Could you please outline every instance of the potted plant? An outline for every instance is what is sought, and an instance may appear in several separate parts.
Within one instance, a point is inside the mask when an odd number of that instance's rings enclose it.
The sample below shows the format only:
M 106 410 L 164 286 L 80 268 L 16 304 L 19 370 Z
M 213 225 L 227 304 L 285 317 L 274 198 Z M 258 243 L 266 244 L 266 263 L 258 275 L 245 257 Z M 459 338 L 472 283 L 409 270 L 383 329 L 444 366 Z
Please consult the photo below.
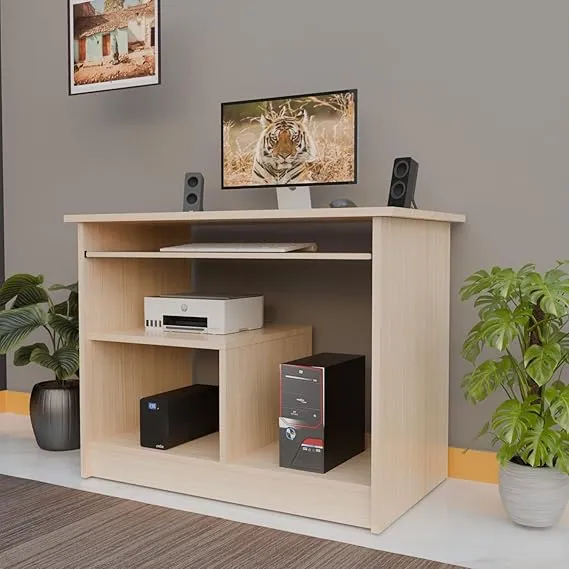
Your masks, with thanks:
M 35 384 L 30 397 L 30 416 L 33 430 L 38 446 L 44 450 L 61 451 L 79 449 L 79 383 L 78 379 L 79 361 L 78 284 L 50 286 L 48 290 L 44 286 L 44 277 L 27 274 L 17 274 L 8 278 L 0 288 L 0 353 L 5 354 L 14 350 L 14 365 L 23 366 L 33 363 L 48 369 L 53 373 L 55 379 Z M 29 335 L 39 330 L 46 332 L 47 343 L 39 342 L 22 345 Z M 66 293 L 67 297 L 56 303 L 50 293 Z
M 566 329 L 569 318 L 569 277 L 564 268 L 568 262 L 561 262 L 545 273 L 538 273 L 533 263 L 518 269 L 495 267 L 489 271 L 481 270 L 469 277 L 461 290 L 461 300 L 473 299 L 478 311 L 478 321 L 470 331 L 463 346 L 463 355 L 475 368 L 464 377 L 462 385 L 467 399 L 477 405 L 499 390 L 506 397 L 483 428 L 479 436 L 489 433 L 493 436 L 493 444 L 500 446 L 497 455 L 500 465 L 500 495 L 507 514 L 516 523 L 532 527 L 550 527 L 559 521 L 569 500 L 569 388 L 564 381 L 564 373 L 569 357 L 569 334 Z

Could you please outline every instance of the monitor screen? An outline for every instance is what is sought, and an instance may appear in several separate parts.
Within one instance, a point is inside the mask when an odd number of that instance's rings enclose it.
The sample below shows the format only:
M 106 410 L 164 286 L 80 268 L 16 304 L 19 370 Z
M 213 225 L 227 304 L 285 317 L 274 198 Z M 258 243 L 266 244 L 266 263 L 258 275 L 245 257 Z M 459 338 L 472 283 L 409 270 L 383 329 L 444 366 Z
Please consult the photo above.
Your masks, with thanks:
M 345 90 L 333 92 L 227 103 L 222 104 L 222 185 L 223 189 L 270 187 L 287 187 L 329 184 L 349 184 L 357 182 L 357 90 Z

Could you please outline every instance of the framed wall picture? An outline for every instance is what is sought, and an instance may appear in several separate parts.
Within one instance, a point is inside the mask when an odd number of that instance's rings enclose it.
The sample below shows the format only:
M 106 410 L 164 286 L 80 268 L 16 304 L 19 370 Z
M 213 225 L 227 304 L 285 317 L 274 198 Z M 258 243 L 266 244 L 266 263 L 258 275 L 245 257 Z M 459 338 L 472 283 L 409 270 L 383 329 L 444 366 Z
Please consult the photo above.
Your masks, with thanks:
M 121 89 L 160 84 L 160 0 L 68 0 L 69 58 L 69 95 Z

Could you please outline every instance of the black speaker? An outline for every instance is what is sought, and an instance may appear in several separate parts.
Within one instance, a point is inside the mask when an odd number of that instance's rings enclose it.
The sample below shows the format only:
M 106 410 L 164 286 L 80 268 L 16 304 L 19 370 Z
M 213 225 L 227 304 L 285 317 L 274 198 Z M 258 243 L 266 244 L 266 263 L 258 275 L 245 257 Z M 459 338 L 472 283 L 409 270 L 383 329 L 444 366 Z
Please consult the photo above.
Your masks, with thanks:
M 204 176 L 200 173 L 185 173 L 183 212 L 184 211 L 203 211 Z
M 404 207 L 406 208 L 415 207 L 415 203 L 414 198 L 419 164 L 410 157 L 395 158 L 389 195 L 388 206 Z

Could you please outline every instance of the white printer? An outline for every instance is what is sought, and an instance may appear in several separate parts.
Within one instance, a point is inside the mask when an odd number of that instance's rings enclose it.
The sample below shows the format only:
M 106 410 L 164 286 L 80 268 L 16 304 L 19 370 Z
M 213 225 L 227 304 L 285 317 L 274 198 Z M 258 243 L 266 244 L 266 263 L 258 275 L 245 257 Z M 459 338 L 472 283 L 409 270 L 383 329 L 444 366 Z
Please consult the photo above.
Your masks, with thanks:
M 232 334 L 240 331 L 258 329 L 263 327 L 264 296 L 255 295 L 233 296 L 203 295 L 181 293 L 144 298 L 144 306 L 145 330 L 150 331 L 176 331 L 199 332 L 209 334 Z

